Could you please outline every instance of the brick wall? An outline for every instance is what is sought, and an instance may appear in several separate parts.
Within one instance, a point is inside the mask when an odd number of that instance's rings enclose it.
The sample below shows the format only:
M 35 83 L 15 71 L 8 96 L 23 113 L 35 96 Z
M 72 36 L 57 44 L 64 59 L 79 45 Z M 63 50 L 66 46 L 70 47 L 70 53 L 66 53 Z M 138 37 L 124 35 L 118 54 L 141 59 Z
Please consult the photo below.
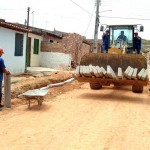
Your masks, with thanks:
M 81 58 L 84 54 L 89 53 L 91 48 L 89 44 L 82 43 L 84 42 L 82 41 L 86 38 L 85 37 L 75 33 L 63 33 L 63 38 L 60 39 L 52 36 L 45 36 L 44 39 L 41 44 L 41 51 L 44 52 L 59 52 L 67 54 L 70 54 L 72 58 L 72 59 L 75 63 L 79 63 Z

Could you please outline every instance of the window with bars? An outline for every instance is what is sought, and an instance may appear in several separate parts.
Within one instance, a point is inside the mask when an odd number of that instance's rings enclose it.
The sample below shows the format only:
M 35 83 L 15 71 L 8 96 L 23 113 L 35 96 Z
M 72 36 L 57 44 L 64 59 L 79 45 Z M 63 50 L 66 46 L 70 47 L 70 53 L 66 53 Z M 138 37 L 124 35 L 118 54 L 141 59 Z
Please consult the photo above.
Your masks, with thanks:
M 39 39 L 34 39 L 34 54 L 39 54 Z
M 15 54 L 13 55 L 18 56 L 23 56 L 23 34 L 17 33 L 15 35 Z

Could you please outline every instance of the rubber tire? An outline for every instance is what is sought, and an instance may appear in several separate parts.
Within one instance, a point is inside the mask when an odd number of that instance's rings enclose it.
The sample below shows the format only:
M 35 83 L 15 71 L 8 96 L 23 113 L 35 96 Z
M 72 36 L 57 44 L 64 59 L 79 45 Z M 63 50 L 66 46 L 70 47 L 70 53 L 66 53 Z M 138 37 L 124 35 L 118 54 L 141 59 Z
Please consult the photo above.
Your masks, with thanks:
M 143 86 L 141 85 L 133 85 L 132 87 L 132 91 L 136 93 L 142 93 L 143 91 Z
M 94 90 L 97 90 L 102 88 L 102 85 L 100 83 L 96 83 L 90 82 L 92 83 L 88 83 L 90 84 L 90 88 Z

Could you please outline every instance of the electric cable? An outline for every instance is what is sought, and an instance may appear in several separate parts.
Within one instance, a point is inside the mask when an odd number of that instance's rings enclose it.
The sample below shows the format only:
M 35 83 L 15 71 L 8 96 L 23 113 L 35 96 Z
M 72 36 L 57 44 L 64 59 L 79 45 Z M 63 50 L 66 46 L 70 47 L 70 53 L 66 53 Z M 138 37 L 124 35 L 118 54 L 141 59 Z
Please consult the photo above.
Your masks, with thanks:
M 91 13 L 82 7 L 72 0 L 70 0 L 70 1 L 80 8 L 87 13 L 91 15 L 93 15 Z
M 94 13 L 93 13 L 90 18 L 90 20 L 86 29 L 84 33 L 84 37 L 85 36 L 88 30 L 92 20 Z
M 108 18 L 112 18 L 123 19 L 127 19 L 140 20 L 150 20 L 150 18 L 133 18 L 121 17 L 113 17 L 105 16 L 101 16 L 99 17 Z

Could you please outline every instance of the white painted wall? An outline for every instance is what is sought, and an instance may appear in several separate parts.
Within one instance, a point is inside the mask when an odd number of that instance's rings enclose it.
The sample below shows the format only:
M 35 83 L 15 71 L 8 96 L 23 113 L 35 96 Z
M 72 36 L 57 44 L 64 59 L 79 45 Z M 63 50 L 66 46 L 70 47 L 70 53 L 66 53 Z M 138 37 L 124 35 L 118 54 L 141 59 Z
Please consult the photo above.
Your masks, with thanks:
M 29 32 L 28 37 L 32 38 L 31 39 L 31 50 L 30 65 L 32 67 L 39 67 L 40 65 L 40 60 L 41 46 L 41 42 L 43 39 L 43 37 L 41 36 L 30 33 Z M 39 54 L 34 54 L 34 41 L 35 37 L 37 39 L 39 39 Z
M 71 66 L 71 55 L 62 53 L 50 52 L 41 52 L 40 59 L 40 66 L 43 67 L 53 68 L 59 66 Z
M 24 73 L 25 69 L 25 61 L 26 45 L 26 33 L 20 32 L 13 30 L 1 27 L 0 28 L 0 48 L 1 46 L 4 50 L 5 54 L 2 55 L 3 60 L 4 59 L 6 67 L 11 73 L 12 74 L 19 74 Z M 24 56 L 14 56 L 15 52 L 15 34 L 16 32 L 22 34 L 24 34 L 23 55 Z

